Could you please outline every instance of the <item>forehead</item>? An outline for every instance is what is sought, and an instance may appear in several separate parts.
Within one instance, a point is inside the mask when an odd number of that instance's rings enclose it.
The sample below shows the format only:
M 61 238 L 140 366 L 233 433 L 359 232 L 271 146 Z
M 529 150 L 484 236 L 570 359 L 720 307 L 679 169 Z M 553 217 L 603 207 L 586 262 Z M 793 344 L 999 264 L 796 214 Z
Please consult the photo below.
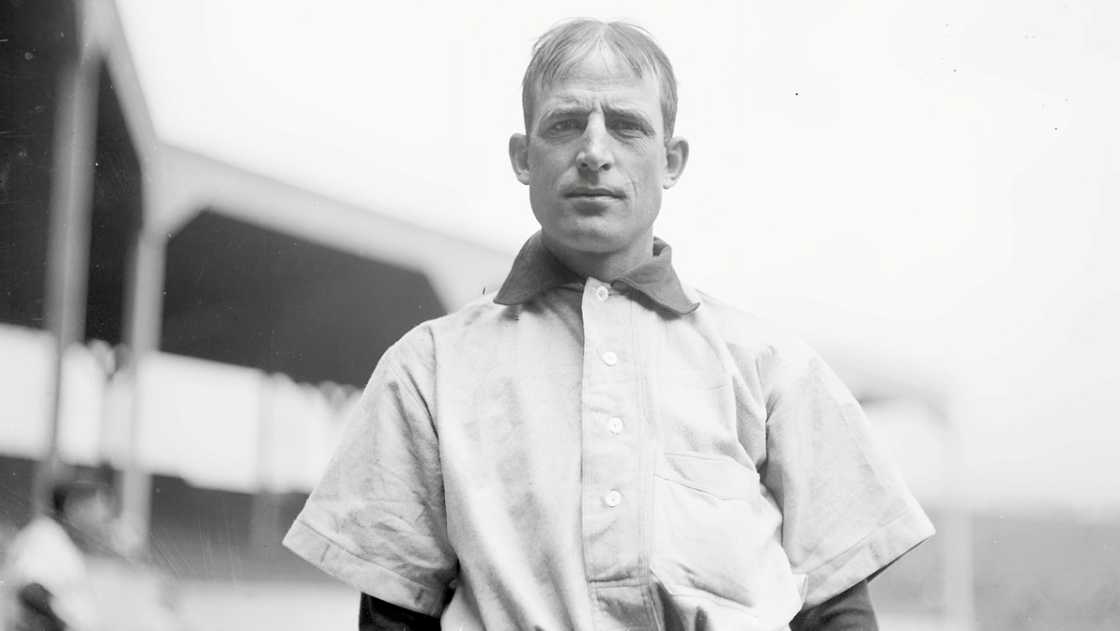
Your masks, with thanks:
M 598 50 L 590 53 L 568 67 L 550 83 L 538 89 L 536 118 L 540 118 L 552 109 L 574 107 L 591 109 L 599 105 L 608 105 L 642 111 L 660 122 L 660 90 L 658 82 L 652 71 L 639 75 L 623 60 L 619 59 L 608 50 Z

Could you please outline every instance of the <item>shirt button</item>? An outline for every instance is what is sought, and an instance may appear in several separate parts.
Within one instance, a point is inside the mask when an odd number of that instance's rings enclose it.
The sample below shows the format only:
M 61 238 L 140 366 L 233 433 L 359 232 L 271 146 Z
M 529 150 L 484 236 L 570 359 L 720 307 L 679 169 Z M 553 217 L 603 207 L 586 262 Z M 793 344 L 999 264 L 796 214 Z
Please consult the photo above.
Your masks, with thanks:
M 608 351 L 602 354 L 602 360 L 605 364 L 609 366 L 613 366 L 617 364 L 619 358 L 617 354 L 611 351 Z
M 621 418 L 617 417 L 611 417 L 608 421 L 608 430 L 613 434 L 617 435 L 621 433 L 623 429 L 623 422 Z
M 613 508 L 618 506 L 621 502 L 622 498 L 621 494 L 616 490 L 610 490 L 604 497 L 604 503 L 609 507 Z
M 605 286 L 601 286 L 596 289 L 596 294 L 597 298 L 601 301 L 606 301 L 610 294 L 609 290 Z

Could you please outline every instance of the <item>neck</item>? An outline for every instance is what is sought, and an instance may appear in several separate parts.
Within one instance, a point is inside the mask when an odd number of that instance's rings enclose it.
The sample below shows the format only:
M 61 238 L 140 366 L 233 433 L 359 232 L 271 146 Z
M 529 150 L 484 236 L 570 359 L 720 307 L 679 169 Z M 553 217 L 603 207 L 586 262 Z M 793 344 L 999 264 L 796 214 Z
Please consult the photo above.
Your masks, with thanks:
M 542 242 L 549 252 L 571 270 L 584 277 L 592 277 L 602 281 L 613 281 L 632 269 L 652 259 L 653 255 L 653 236 L 651 231 L 621 250 L 609 252 L 590 252 L 568 248 L 548 238 L 547 234 L 542 234 Z

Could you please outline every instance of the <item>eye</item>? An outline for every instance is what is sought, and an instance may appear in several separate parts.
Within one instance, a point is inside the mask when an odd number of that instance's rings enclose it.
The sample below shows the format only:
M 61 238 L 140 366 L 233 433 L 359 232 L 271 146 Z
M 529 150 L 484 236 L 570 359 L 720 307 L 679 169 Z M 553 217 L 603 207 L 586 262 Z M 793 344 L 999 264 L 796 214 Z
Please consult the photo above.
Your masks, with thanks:
M 612 129 L 621 134 L 629 136 L 638 136 L 647 134 L 647 127 L 639 121 L 631 119 L 622 118 L 611 121 L 610 125 Z
M 565 118 L 554 122 L 548 126 L 546 131 L 551 134 L 556 134 L 574 131 L 578 131 L 581 126 L 580 120 L 573 118 Z

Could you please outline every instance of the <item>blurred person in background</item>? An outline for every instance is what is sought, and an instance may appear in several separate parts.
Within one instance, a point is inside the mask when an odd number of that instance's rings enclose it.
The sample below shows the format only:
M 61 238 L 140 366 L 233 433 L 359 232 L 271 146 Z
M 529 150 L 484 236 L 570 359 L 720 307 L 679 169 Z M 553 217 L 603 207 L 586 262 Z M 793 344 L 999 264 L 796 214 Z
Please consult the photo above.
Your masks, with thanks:
M 6 553 L 2 576 L 4 620 L 6 630 L 37 631 L 100 629 L 98 609 L 87 565 L 88 555 L 109 549 L 113 536 L 114 501 L 110 486 L 98 479 L 66 476 L 53 483 L 50 506 L 44 514 L 36 517 L 15 536 Z
M 529 187 L 530 206 L 542 229 L 523 246 L 500 290 L 442 318 L 419 325 L 383 354 L 327 471 L 284 540 L 295 553 L 361 590 L 360 630 L 667 629 L 683 631 L 872 630 L 877 626 L 866 581 L 932 534 L 932 526 L 891 465 L 871 441 L 869 424 L 852 395 L 813 350 L 781 330 L 681 283 L 672 265 L 669 246 L 652 234 L 663 191 L 677 183 L 688 161 L 689 143 L 673 134 L 677 88 L 669 60 L 647 32 L 628 24 L 573 19 L 538 39 L 523 81 L 524 131 L 509 138 L 509 156 L 517 180 Z
M 15 535 L 7 548 L 0 577 L 0 617 L 3 631 L 174 631 L 182 628 L 174 608 L 174 584 L 136 556 L 135 537 L 127 537 L 117 518 L 117 502 L 108 467 L 102 466 L 94 475 L 64 471 L 57 474 L 50 490 L 50 503 L 45 513 L 36 517 Z

